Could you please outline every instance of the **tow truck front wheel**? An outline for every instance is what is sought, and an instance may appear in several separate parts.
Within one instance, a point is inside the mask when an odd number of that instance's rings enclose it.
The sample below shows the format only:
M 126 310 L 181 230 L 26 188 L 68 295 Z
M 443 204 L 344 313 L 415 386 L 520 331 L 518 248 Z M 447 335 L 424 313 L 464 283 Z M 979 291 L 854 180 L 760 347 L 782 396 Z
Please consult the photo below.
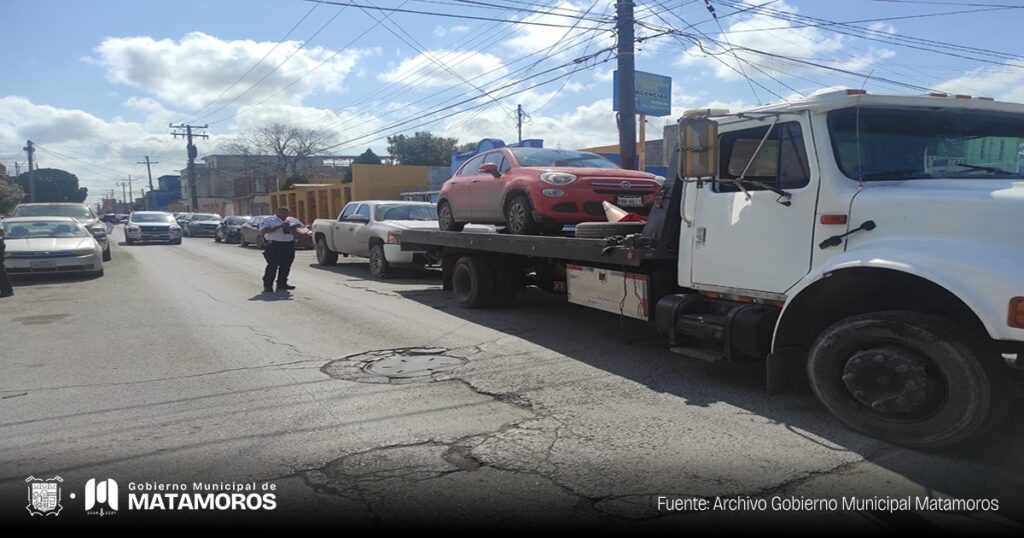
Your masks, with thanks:
M 892 311 L 859 315 L 839 321 L 825 330 L 812 346 L 807 367 L 810 384 L 817 397 L 837 417 L 856 431 L 899 445 L 918 448 L 935 448 L 960 442 L 985 431 L 1007 411 L 1012 398 L 1012 388 L 998 369 L 997 355 L 985 351 L 986 347 L 955 324 L 939 316 L 907 311 Z

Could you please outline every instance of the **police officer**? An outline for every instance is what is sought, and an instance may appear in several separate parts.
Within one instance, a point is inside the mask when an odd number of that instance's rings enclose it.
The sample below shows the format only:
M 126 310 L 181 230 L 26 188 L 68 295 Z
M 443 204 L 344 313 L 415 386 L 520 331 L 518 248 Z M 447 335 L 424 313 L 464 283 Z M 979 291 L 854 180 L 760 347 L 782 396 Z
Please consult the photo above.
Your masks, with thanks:
M 295 255 L 293 230 L 288 222 L 289 209 L 285 206 L 276 210 L 275 215 L 264 219 L 260 226 L 260 230 L 264 237 L 265 249 L 264 254 L 267 264 L 263 277 L 264 293 L 274 292 L 273 286 L 276 274 L 277 291 L 291 290 L 296 288 L 288 284 L 288 277 Z
M 12 287 L 6 273 L 4 261 L 5 251 L 5 230 L 2 217 L 0 219 L 0 298 L 9 297 L 14 295 Z

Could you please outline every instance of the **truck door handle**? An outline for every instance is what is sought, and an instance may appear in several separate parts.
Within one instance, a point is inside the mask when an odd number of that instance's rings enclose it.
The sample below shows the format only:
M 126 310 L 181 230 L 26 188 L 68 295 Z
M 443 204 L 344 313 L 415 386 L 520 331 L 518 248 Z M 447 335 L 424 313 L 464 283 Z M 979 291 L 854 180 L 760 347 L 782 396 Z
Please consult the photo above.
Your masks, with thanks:
M 476 183 L 480 181 L 479 179 L 475 179 L 470 181 L 472 182 L 470 183 Z

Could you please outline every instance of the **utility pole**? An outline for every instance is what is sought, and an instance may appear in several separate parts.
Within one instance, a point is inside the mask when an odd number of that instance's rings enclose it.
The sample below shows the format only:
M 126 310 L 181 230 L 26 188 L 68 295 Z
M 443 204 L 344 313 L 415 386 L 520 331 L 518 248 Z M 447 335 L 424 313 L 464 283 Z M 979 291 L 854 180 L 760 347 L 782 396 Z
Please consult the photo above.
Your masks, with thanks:
M 134 203 L 134 196 L 132 186 L 132 178 L 129 173 L 127 181 L 128 189 L 128 195 L 129 197 L 127 201 L 130 207 L 132 207 Z
M 159 164 L 159 161 L 155 161 L 151 162 L 149 156 L 145 156 L 145 162 L 137 162 L 137 164 L 146 164 L 147 168 L 147 172 L 149 181 L 149 189 L 151 193 L 154 189 L 151 171 L 151 164 Z M 148 210 L 152 209 L 149 204 L 149 199 L 146 199 L 146 209 Z
M 519 144 L 523 143 L 522 142 L 522 127 L 524 120 L 527 116 L 524 112 L 521 104 L 517 106 L 517 118 L 518 140 Z
M 188 171 L 189 179 L 189 187 L 191 195 L 191 211 L 195 212 L 199 210 L 198 197 L 196 187 L 195 159 L 197 156 L 197 150 L 192 141 L 194 137 L 208 139 L 208 134 L 194 134 L 192 129 L 207 129 L 209 125 L 197 126 L 182 124 L 176 125 L 170 124 L 169 127 L 173 129 L 185 129 L 184 133 L 178 131 L 171 134 L 176 138 L 180 136 L 187 138 Z
M 127 198 L 127 194 L 126 190 L 127 184 L 126 182 L 119 182 L 115 184 L 122 187 L 122 203 L 127 204 L 125 201 Z M 116 212 L 116 206 L 115 208 L 115 214 Z
M 29 202 L 36 202 L 34 172 L 34 151 L 35 153 L 34 143 L 29 139 L 26 146 L 22 149 L 27 152 L 28 160 L 29 188 Z
M 634 28 L 634 3 L 630 0 L 616 0 L 616 19 L 617 35 L 618 107 L 619 115 L 618 119 L 620 158 L 620 165 L 625 169 L 637 170 L 636 153 L 636 108 L 635 85 Z

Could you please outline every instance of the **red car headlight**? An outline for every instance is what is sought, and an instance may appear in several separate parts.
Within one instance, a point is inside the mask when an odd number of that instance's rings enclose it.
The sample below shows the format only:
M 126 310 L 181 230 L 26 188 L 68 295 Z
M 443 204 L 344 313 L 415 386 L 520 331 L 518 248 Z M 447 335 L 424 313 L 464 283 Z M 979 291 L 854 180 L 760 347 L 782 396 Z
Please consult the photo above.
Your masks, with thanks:
M 575 175 L 561 172 L 544 172 L 540 174 L 540 180 L 551 185 L 560 186 L 568 185 L 575 182 L 577 178 Z

